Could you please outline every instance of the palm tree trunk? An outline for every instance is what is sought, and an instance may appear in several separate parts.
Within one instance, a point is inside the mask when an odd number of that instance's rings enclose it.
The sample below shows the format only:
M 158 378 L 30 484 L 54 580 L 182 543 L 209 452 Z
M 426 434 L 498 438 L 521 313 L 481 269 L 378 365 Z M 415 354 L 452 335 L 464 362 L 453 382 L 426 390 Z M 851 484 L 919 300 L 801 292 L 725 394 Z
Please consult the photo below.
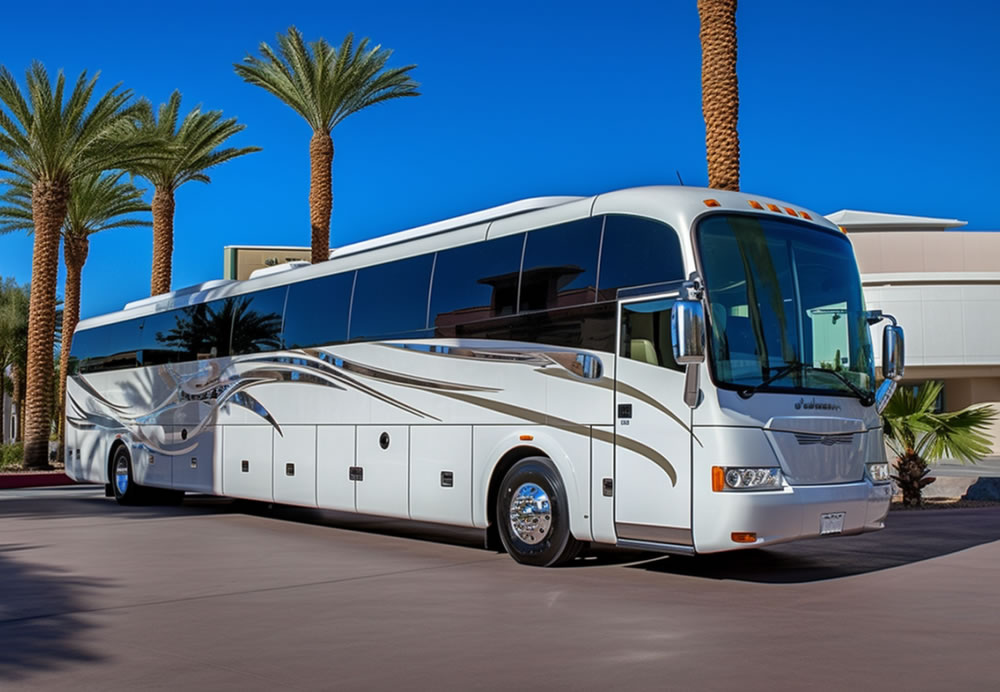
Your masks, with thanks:
M 60 447 L 64 446 L 65 436 L 64 424 L 65 418 L 65 398 L 69 359 L 75 328 L 79 320 L 81 273 L 89 251 L 89 240 L 86 236 L 82 237 L 66 236 L 64 243 L 64 258 L 67 271 L 64 293 L 62 332 L 59 373 L 59 396 L 57 402 L 57 408 L 59 412 L 58 423 Z
M 736 69 L 737 45 L 735 13 L 737 0 L 698 0 L 697 5 L 701 24 L 700 35 L 702 50 L 702 90 L 703 114 L 706 125 L 706 150 L 708 165 L 709 187 L 739 191 L 739 137 L 737 128 L 739 105 L 739 95 Z
M 311 244 L 311 262 L 315 264 L 329 259 L 330 235 L 330 220 L 332 209 L 332 164 L 334 156 L 334 146 L 329 133 L 324 131 L 314 131 L 310 144 L 310 155 L 311 171 L 309 200 L 310 204 Z
M 174 192 L 171 188 L 156 187 L 151 204 L 153 220 L 153 246 L 151 288 L 151 295 L 157 295 L 169 292 L 171 287 L 174 208 L 175 210 Z
M 51 428 L 52 386 L 56 291 L 58 269 L 60 230 L 66 214 L 69 197 L 69 183 L 44 181 L 35 183 L 32 190 L 32 206 L 34 222 L 34 239 L 32 277 L 30 293 L 26 382 L 24 464 L 26 468 L 42 468 L 48 465 L 48 444 Z

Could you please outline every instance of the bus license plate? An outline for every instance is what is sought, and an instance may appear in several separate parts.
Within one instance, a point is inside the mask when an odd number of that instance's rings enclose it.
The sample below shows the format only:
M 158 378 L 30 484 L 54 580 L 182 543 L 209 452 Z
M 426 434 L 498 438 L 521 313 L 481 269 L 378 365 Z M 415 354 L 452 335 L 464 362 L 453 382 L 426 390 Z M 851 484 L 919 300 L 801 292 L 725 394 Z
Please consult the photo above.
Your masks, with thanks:
M 821 535 L 830 535 L 842 533 L 846 514 L 845 512 L 838 512 L 834 513 L 821 514 Z

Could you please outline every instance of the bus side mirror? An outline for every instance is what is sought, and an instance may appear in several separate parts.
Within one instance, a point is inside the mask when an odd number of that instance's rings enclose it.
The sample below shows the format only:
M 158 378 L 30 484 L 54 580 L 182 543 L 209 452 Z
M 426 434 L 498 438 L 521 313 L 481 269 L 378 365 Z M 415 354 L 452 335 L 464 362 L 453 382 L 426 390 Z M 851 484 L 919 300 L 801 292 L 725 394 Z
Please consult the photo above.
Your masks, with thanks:
M 671 330 L 674 360 L 681 365 L 698 364 L 704 361 L 705 355 L 705 322 L 702 302 L 695 300 L 677 300 L 673 307 L 671 317 Z
M 887 325 L 883 331 L 882 373 L 885 380 L 898 382 L 903 378 L 904 370 L 904 335 L 902 327 L 895 325 Z

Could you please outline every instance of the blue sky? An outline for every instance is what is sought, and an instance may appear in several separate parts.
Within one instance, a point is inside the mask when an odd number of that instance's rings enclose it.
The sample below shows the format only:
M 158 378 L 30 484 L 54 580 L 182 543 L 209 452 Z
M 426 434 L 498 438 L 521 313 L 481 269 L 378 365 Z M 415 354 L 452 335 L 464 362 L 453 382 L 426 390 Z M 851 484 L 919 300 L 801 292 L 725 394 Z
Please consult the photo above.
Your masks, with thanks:
M 555 194 L 590 194 L 635 185 L 676 182 L 676 170 L 688 185 L 706 185 L 696 0 L 592 2 L 279 2 L 214 3 L 201 1 L 163 5 L 129 2 L 47 4 L 43 22 L 31 2 L 4 5 L 1 63 L 20 76 L 33 58 L 74 78 L 82 70 L 100 70 L 103 87 L 119 82 L 159 104 L 175 89 L 182 90 L 185 110 L 199 103 L 238 118 L 248 127 L 232 143 L 264 149 L 214 170 L 211 184 L 188 183 L 177 192 L 173 286 L 178 287 L 221 276 L 225 244 L 308 244 L 308 126 L 289 107 L 233 74 L 232 64 L 294 23 L 310 40 L 322 36 L 337 44 L 349 31 L 394 49 L 393 65 L 414 64 L 423 96 L 384 104 L 352 116 L 335 129 L 333 244 L 338 245 L 525 197 Z M 1000 10 L 980 0 L 926 1 L 858 1 L 744 0 L 738 13 L 742 189 L 794 201 L 827 214 L 842 208 L 961 218 L 973 229 L 1000 229 L 1000 207 L 994 202 L 997 183 L 1000 44 L 995 38 Z M 148 294 L 152 231 L 127 228 L 96 235 L 83 276 L 82 316 L 104 313 Z M 0 236 L 0 275 L 30 280 L 31 238 Z

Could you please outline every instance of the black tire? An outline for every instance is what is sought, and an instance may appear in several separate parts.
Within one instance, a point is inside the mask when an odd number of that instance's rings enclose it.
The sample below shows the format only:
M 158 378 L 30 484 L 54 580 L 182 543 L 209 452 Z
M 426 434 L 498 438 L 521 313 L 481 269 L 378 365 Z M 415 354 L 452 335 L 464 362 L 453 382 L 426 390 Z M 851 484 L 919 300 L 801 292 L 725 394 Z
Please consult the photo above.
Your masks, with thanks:
M 128 450 L 124 445 L 120 445 L 115 451 L 109 469 L 109 479 L 112 486 L 116 501 L 121 505 L 136 505 L 143 504 L 145 497 L 144 488 L 135 483 L 131 456 Z
M 505 476 L 499 490 L 496 506 L 496 525 L 505 549 L 520 564 L 550 567 L 572 561 L 584 545 L 570 534 L 568 504 L 564 487 L 558 472 L 551 461 L 544 457 L 528 457 L 516 463 Z M 518 496 L 524 509 L 518 516 L 511 507 Z

